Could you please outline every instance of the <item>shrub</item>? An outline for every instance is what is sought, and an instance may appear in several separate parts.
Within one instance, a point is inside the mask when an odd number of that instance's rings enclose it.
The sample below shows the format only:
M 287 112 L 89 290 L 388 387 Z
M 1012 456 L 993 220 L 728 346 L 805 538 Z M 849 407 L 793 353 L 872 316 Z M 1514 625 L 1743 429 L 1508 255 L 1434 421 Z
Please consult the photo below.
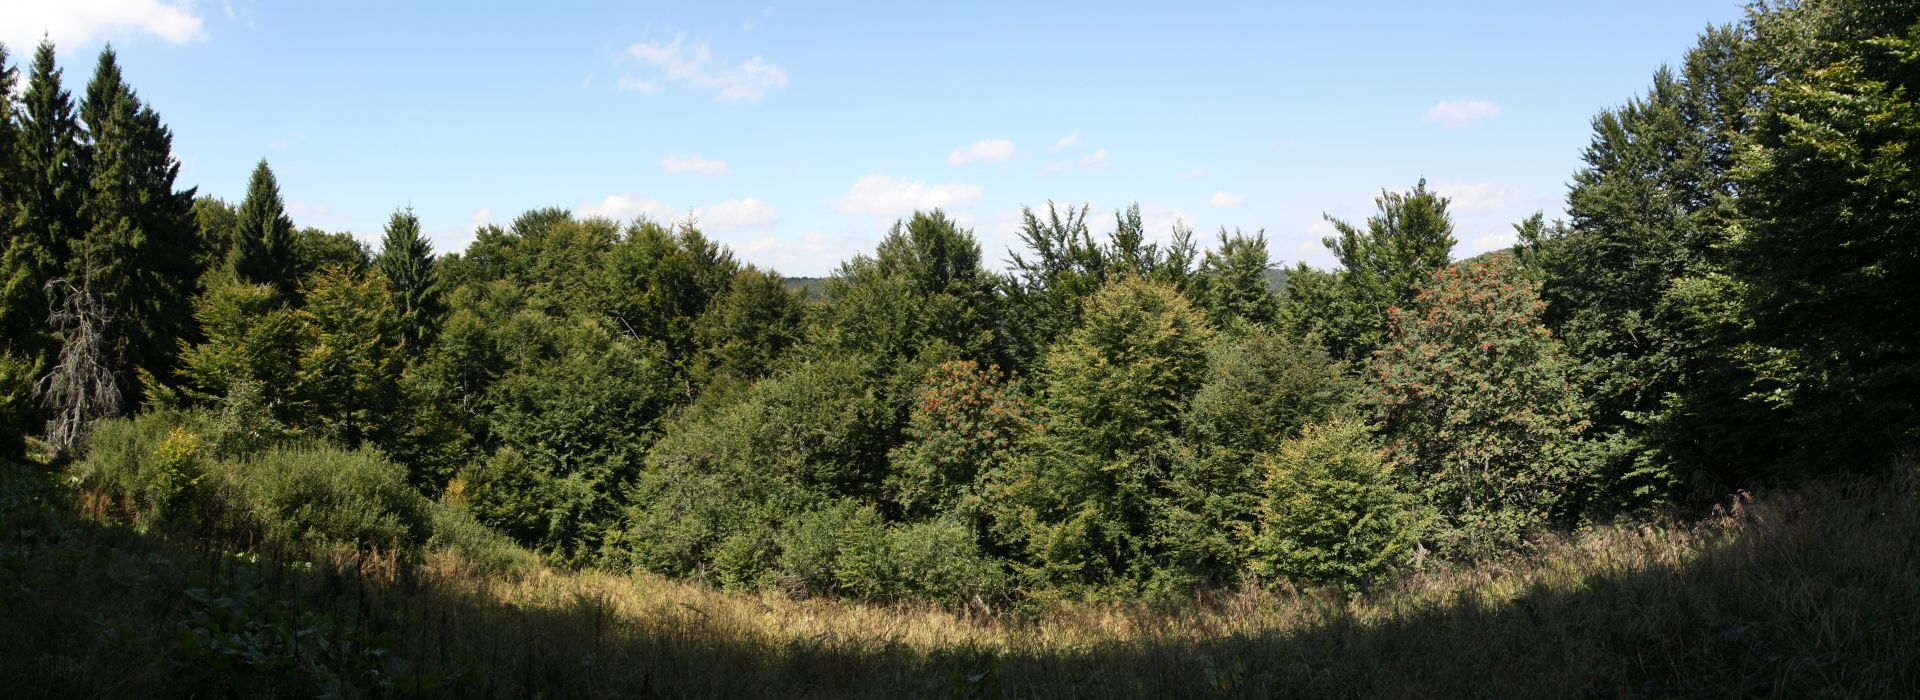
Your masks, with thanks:
M 1338 420 L 1328 424 L 1308 427 L 1300 436 L 1284 444 L 1260 463 L 1265 476 L 1263 498 L 1257 513 L 1258 527 L 1251 547 L 1254 572 L 1263 576 L 1279 576 L 1301 582 L 1337 584 L 1352 590 L 1382 579 L 1397 559 L 1406 557 L 1418 531 L 1410 498 L 1400 490 L 1365 424 L 1352 420 Z
M 165 522 L 204 523 L 213 516 L 206 512 L 193 512 L 188 504 L 214 497 L 206 493 L 218 486 L 207 482 L 212 466 L 209 452 L 199 434 L 205 423 L 198 415 L 167 411 L 145 413 L 135 417 L 103 420 L 96 424 L 83 457 L 74 467 L 75 475 L 118 496 L 129 508 L 134 525 L 144 530 Z
M 903 525 L 887 525 L 873 508 L 848 501 L 840 501 L 797 517 L 776 539 L 783 582 L 789 590 L 811 594 L 837 594 L 866 599 L 911 599 L 956 603 L 972 597 L 996 595 L 1004 589 L 1004 576 L 998 563 L 981 552 L 970 527 L 950 517 Z
M 536 555 L 520 546 L 510 538 L 481 524 L 470 511 L 460 505 L 444 502 L 433 502 L 427 507 L 432 530 L 425 544 L 427 550 L 452 553 L 460 557 L 470 566 L 482 572 L 512 576 L 523 574 L 533 569 L 540 562 Z
M 428 502 L 408 485 L 406 470 L 368 449 L 348 450 L 322 443 L 300 446 L 274 447 L 235 466 L 234 473 L 246 495 L 248 510 L 268 542 L 281 545 L 313 546 L 336 545 L 397 550 L 419 543 L 429 531 Z

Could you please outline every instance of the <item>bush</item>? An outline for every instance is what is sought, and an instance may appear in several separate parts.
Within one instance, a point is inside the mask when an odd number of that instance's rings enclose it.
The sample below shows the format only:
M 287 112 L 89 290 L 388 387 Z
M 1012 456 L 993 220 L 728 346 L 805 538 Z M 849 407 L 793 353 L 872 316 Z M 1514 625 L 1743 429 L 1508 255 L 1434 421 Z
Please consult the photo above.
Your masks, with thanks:
M 408 484 L 406 470 L 368 449 L 350 450 L 323 444 L 272 448 L 235 466 L 234 473 L 246 495 L 248 510 L 269 543 L 307 547 L 335 545 L 397 550 L 418 544 L 429 531 L 428 502 Z
M 536 555 L 520 546 L 510 538 L 481 524 L 470 511 L 460 505 L 435 501 L 428 506 L 432 532 L 425 544 L 427 551 L 447 552 L 459 556 L 469 565 L 482 572 L 515 576 L 531 571 L 540 562 Z
M 1410 498 L 1398 489 L 1382 454 L 1362 422 L 1341 419 L 1325 425 L 1312 426 L 1262 461 L 1265 483 L 1252 555 L 1254 573 L 1309 583 L 1332 583 L 1354 590 L 1383 579 L 1396 561 L 1407 556 L 1418 532 Z
M 906 429 L 908 441 L 890 452 L 892 464 L 886 481 L 888 495 L 901 511 L 910 515 L 980 511 L 976 486 L 977 477 L 1004 459 L 1017 437 L 1029 426 L 1032 410 L 1023 399 L 1012 392 L 995 367 L 982 368 L 974 361 L 950 361 L 931 369 L 921 382 Z
M 798 517 L 776 539 L 780 552 L 778 562 L 787 589 L 816 595 L 837 594 L 866 599 L 911 599 L 955 603 L 977 596 L 994 596 L 1004 589 L 1004 576 L 998 563 L 981 553 L 971 529 L 957 520 L 945 518 L 903 525 L 887 525 L 873 508 L 848 501 L 841 501 Z
M 162 410 L 129 418 L 107 419 L 96 424 L 87 445 L 84 458 L 74 466 L 75 475 L 118 496 L 127 507 L 134 525 L 144 530 L 165 522 L 211 524 L 212 513 L 195 510 L 189 505 L 199 501 L 203 506 L 217 484 L 207 483 L 212 465 L 209 452 L 199 434 L 206 422 L 198 415 Z

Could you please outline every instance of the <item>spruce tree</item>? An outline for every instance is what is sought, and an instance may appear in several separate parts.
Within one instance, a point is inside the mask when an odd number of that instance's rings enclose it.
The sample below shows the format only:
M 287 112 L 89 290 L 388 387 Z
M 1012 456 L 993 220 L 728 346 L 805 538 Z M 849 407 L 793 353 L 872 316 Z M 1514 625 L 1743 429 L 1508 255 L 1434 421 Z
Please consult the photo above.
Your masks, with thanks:
M 91 176 L 83 211 L 89 225 L 84 246 L 94 265 L 92 287 L 106 311 L 115 319 L 118 341 L 109 356 L 130 397 L 140 395 L 134 380 L 143 372 L 156 377 L 170 375 L 179 341 L 191 323 L 191 297 L 198 272 L 194 259 L 195 237 L 192 215 L 193 191 L 177 192 L 172 188 L 180 167 L 171 152 L 171 133 L 122 81 L 111 48 L 102 52 L 98 68 L 81 107 L 92 142 L 88 147 Z
M 248 192 L 239 209 L 229 260 L 232 269 L 241 282 L 267 284 L 273 287 L 285 298 L 291 298 L 297 291 L 297 264 L 292 222 L 286 214 L 276 179 L 266 161 L 262 158 L 251 175 Z
M 86 185 L 81 168 L 79 131 L 69 93 L 61 88 L 61 71 L 57 68 L 53 45 L 42 42 L 36 52 L 26 90 L 17 109 L 19 125 L 13 150 L 11 223 L 11 238 L 0 264 L 0 329 L 23 350 L 45 359 L 55 345 L 45 323 L 50 306 L 44 284 L 64 273 L 76 240 L 85 234 L 80 213 Z
M 1277 319 L 1277 300 L 1268 286 L 1267 273 L 1272 267 L 1263 230 L 1249 236 L 1237 230 L 1230 235 L 1223 227 L 1219 234 L 1220 248 L 1206 253 L 1196 280 L 1196 295 L 1214 324 L 1222 328 L 1240 324 L 1271 324 Z
M 386 279 L 399 318 L 403 349 L 410 359 L 423 356 L 435 336 L 442 309 L 432 244 L 421 235 L 418 216 L 409 208 L 393 212 L 386 227 L 377 264 Z

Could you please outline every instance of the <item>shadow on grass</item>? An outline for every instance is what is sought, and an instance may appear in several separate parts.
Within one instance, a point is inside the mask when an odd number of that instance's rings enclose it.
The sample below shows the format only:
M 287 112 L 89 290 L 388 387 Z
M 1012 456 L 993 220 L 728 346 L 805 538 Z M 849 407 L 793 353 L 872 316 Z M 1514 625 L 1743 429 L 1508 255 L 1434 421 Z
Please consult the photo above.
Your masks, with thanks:
M 629 588 L 678 584 L 538 573 L 520 580 L 465 575 L 445 562 L 403 565 L 369 556 L 348 567 L 255 564 L 64 513 L 10 519 L 0 559 L 0 676 L 13 697 L 279 696 L 578 697 L 1066 697 L 1138 696 L 1437 697 L 1894 697 L 1920 694 L 1913 644 L 1920 641 L 1920 513 L 1912 478 L 1823 484 L 1746 504 L 1715 525 L 1608 532 L 1552 545 L 1508 565 L 1430 576 L 1353 602 L 1330 596 L 1244 595 L 1183 611 L 1122 613 L 1124 633 L 1070 629 L 1076 622 L 962 622 L 973 630 L 943 643 L 919 643 L 902 629 L 923 622 L 924 613 L 827 606 L 817 612 L 851 619 L 840 632 L 801 628 L 811 612 L 755 618 L 750 611 L 779 603 L 739 596 L 622 592 Z

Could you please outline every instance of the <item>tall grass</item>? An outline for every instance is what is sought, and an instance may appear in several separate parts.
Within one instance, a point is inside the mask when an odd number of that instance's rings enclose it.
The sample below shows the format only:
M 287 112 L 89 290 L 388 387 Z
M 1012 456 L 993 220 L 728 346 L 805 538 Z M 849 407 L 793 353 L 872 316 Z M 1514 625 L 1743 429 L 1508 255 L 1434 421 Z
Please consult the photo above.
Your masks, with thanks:
M 1024 615 L 986 610 L 871 605 L 730 593 L 642 574 L 576 573 L 536 567 L 505 576 L 449 550 L 412 560 L 387 552 L 339 549 L 310 566 L 289 562 L 251 564 L 86 517 L 15 522 L 0 558 L 0 676 L 25 695 L 298 695 L 486 697 L 1096 697 L 1129 696 L 1644 697 L 1913 696 L 1920 682 L 1920 481 L 1908 468 L 1893 477 L 1831 481 L 1736 501 L 1704 521 L 1594 530 L 1543 542 L 1532 554 L 1496 565 L 1432 571 L 1356 598 L 1334 591 L 1226 591 L 1167 607 L 1084 606 Z M 306 643 L 337 651 L 281 654 L 296 661 L 262 670 L 241 664 L 213 677 L 194 668 L 220 656 L 178 640 L 211 606 L 200 599 L 223 595 L 239 609 L 316 628 Z

